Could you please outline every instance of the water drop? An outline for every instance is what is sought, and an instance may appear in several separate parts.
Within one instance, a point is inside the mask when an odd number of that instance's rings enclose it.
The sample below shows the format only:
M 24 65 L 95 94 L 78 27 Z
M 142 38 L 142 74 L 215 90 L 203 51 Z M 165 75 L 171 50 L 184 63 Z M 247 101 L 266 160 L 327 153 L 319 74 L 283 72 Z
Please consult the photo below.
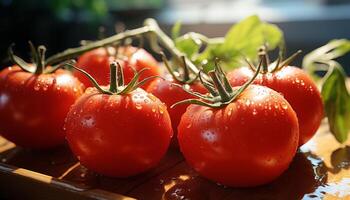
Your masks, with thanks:
M 136 109 L 141 110 L 142 109 L 142 105 L 141 104 L 137 104 L 135 105 Z
M 255 109 L 254 108 L 252 114 L 255 115 L 257 115 L 257 110 Z
M 163 109 L 159 109 L 160 114 L 163 114 L 164 113 Z
M 285 110 L 289 107 L 288 106 L 286 103 L 282 103 L 281 107 Z
M 34 86 L 34 90 L 39 91 L 40 90 L 40 86 L 41 85 L 37 84 Z
M 191 128 L 192 124 L 193 123 L 189 123 L 186 127 L 187 128 Z
M 86 177 L 86 173 L 81 173 L 80 176 L 81 178 L 85 178 Z
M 75 86 L 73 89 L 74 92 L 77 92 L 78 90 Z
M 228 113 L 227 112 L 228 116 L 231 116 L 232 112 L 232 108 L 229 108 Z
M 252 103 L 251 102 L 249 99 L 247 99 L 245 104 L 248 106 Z
M 156 112 L 156 109 L 154 108 L 152 108 L 152 112 Z

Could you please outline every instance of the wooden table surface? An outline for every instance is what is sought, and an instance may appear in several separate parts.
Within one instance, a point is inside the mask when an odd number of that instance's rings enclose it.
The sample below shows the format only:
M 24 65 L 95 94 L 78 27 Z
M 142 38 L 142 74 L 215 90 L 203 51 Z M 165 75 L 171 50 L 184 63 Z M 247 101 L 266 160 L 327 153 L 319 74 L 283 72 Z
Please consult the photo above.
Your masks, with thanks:
M 49 151 L 41 152 L 22 149 L 0 138 L 0 194 L 10 199 L 20 199 L 32 197 L 36 199 L 61 199 L 65 198 L 72 199 L 128 199 L 128 197 L 143 199 L 266 199 L 350 199 L 350 139 L 344 144 L 340 146 L 329 132 L 325 121 L 316 135 L 312 140 L 302 147 L 295 157 L 290 167 L 282 176 L 272 183 L 260 187 L 241 189 L 224 187 L 201 177 L 188 166 L 179 151 L 175 149 L 170 149 L 166 156 L 156 168 L 146 173 L 134 177 L 123 179 L 108 178 L 96 174 L 81 166 L 73 156 L 67 146 L 60 147 Z

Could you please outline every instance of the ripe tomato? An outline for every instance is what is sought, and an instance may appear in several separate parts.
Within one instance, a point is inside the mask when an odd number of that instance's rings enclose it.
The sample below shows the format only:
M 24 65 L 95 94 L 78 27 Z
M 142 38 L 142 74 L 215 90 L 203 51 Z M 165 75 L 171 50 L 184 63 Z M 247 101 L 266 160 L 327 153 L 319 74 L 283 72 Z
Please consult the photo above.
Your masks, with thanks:
M 24 71 L 16 65 L 5 69 L 0 72 L 0 130 L 2 136 L 20 146 L 30 148 L 36 148 L 36 149 L 53 147 L 64 143 L 65 139 L 65 135 L 63 129 L 64 120 L 68 112 L 70 107 L 83 92 L 84 88 L 83 84 L 69 73 L 63 70 L 58 70 L 54 73 L 37 75 Z
M 201 175 L 209 179 L 228 186 L 236 186 L 241 187 L 261 185 L 269 182 L 275 179 L 287 169 L 295 154 L 298 146 L 298 121 L 295 113 L 289 103 L 278 93 L 266 87 L 252 85 L 247 88 L 234 100 L 226 106 L 219 108 L 214 108 L 198 105 L 190 105 L 182 117 L 178 129 L 178 139 L 180 148 L 188 163 Z
M 175 103 L 193 97 L 182 89 L 173 85 L 173 83 L 182 84 L 174 79 L 171 75 L 167 75 L 165 80 L 157 79 L 151 82 L 147 89 L 147 92 L 151 93 L 160 99 L 164 103 L 165 103 L 168 108 Z M 172 124 L 172 128 L 174 131 L 174 135 L 172 143 L 173 145 L 177 146 L 177 141 L 176 134 L 178 125 L 183 114 L 188 106 L 189 105 L 182 104 L 170 109 L 169 112 Z M 196 92 L 202 93 L 206 93 L 208 91 L 197 81 L 189 85 L 190 84 L 186 84 L 189 90 Z
M 109 81 L 109 66 L 112 61 L 116 61 L 120 63 L 123 67 L 124 78 L 127 84 L 132 78 L 134 73 L 132 67 L 137 71 L 139 71 L 144 68 L 150 69 L 146 71 L 141 75 L 140 80 L 142 80 L 150 76 L 160 75 L 160 69 L 157 62 L 153 57 L 153 56 L 143 49 L 130 46 L 126 47 L 120 47 L 118 50 L 119 53 L 115 56 L 110 56 L 105 48 L 99 48 L 88 52 L 84 54 L 79 57 L 77 63 L 77 67 L 81 68 L 87 72 L 95 78 L 99 84 L 104 85 L 108 85 Z M 74 70 L 73 74 L 87 87 L 92 85 L 90 81 L 82 74 Z M 116 50 L 110 46 L 108 49 L 113 55 Z M 148 84 L 146 84 L 141 88 L 147 88 Z
M 83 96 L 78 99 L 71 109 L 67 116 L 65 127 L 68 142 L 73 152 L 78 158 L 83 165 L 92 170 L 101 174 L 114 177 L 125 177 L 135 175 L 145 171 L 155 166 L 165 154 L 170 142 L 172 136 L 172 132 L 170 118 L 165 106 L 159 99 L 139 88 L 127 94 L 102 94 L 94 88 L 88 88 Z
M 323 106 L 320 93 L 317 87 L 310 77 L 302 70 L 296 67 L 286 66 L 274 72 L 270 72 L 259 74 L 253 83 L 266 86 L 282 94 L 286 100 L 290 103 L 297 115 L 299 123 L 299 147 L 312 138 L 319 126 L 323 117 Z M 241 85 L 254 75 L 254 71 L 247 67 L 243 67 L 232 71 L 227 76 L 232 86 L 236 86 Z

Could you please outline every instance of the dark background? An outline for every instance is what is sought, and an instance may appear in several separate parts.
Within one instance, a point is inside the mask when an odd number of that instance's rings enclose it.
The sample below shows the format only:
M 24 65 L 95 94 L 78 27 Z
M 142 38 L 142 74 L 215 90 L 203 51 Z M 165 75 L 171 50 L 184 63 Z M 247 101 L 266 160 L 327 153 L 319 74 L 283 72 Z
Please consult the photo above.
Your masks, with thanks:
M 346 0 L 247 0 L 219 0 L 215 1 L 207 0 L 74 0 L 0 0 L 0 69 L 10 64 L 7 58 L 7 49 L 11 43 L 16 43 L 15 50 L 16 54 L 28 59 L 29 53 L 28 40 L 32 41 L 35 45 L 44 44 L 48 50 L 47 55 L 51 55 L 70 47 L 79 46 L 79 41 L 84 39 L 93 40 L 97 39 L 99 26 L 105 27 L 107 36 L 114 34 L 116 24 L 123 23 L 129 29 L 141 26 L 144 19 L 148 17 L 156 18 L 167 33 L 174 22 L 181 20 L 183 24 L 183 33 L 190 31 L 199 32 L 211 37 L 224 35 L 231 25 L 252 14 L 257 14 L 264 20 L 276 24 L 284 31 L 289 55 L 300 48 L 305 54 L 335 38 L 350 38 L 350 1 Z M 339 60 L 349 75 L 350 72 L 350 56 L 348 55 Z M 295 63 L 300 65 L 302 56 Z

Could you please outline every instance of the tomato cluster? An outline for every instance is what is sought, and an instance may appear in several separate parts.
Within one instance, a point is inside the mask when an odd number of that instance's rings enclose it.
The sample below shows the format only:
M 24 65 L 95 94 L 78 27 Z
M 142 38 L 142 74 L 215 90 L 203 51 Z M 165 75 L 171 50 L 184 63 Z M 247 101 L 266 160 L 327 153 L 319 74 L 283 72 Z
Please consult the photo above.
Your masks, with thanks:
M 179 71 L 173 71 L 163 54 L 163 60 L 168 70 L 168 74 L 162 74 L 161 66 L 145 49 L 128 46 L 118 48 L 110 47 L 98 48 L 87 52 L 79 57 L 76 66 L 69 64 L 74 72 L 45 66 L 43 60 L 27 65 L 13 57 L 17 64 L 0 72 L 0 131 L 4 137 L 20 146 L 41 149 L 53 147 L 64 143 L 66 139 L 72 151 L 83 165 L 92 170 L 104 175 L 116 177 L 127 177 L 141 173 L 156 166 L 166 152 L 171 142 L 178 145 L 188 163 L 201 175 L 211 180 L 230 186 L 244 187 L 265 184 L 275 179 L 284 172 L 292 161 L 298 147 L 308 141 L 315 133 L 323 116 L 322 101 L 316 85 L 303 71 L 295 67 L 285 66 L 276 66 L 272 71 L 270 65 L 264 67 L 263 58 L 257 67 L 239 68 L 229 73 L 227 78 L 219 65 L 207 73 L 191 74 L 184 59 Z M 148 80 L 163 75 L 163 79 Z

